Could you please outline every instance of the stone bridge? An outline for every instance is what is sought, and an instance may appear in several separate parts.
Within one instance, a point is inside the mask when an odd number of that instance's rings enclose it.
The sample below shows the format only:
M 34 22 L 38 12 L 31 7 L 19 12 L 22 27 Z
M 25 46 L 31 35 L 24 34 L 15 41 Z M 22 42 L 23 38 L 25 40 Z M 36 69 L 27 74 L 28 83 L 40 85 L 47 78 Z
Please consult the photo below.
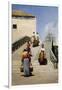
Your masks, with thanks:
M 33 55 L 31 59 L 32 59 L 32 64 L 34 69 L 32 74 L 34 74 L 32 76 L 28 77 L 24 77 L 24 73 L 21 73 L 20 71 L 21 59 L 21 55 L 23 48 L 24 50 L 25 44 L 22 46 L 12 54 L 12 85 L 21 85 L 36 84 L 41 84 L 54 83 L 58 83 L 58 68 L 55 69 L 53 64 L 50 59 L 50 54 L 49 49 L 51 49 L 51 43 L 47 42 L 44 42 L 45 45 L 46 55 L 48 61 L 47 65 L 39 65 L 38 61 L 38 57 L 41 47 L 41 46 L 36 47 L 32 48 L 34 47 L 31 48 L 32 54 Z

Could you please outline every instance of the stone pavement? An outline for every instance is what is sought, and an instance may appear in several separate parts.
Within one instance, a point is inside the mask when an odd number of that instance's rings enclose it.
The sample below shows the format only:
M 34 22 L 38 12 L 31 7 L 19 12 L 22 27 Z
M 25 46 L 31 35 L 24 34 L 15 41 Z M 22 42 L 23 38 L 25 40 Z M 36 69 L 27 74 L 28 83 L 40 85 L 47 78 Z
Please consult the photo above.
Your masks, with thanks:
M 32 74 L 34 74 L 32 76 L 28 77 L 24 77 L 24 73 L 20 72 L 21 59 L 20 54 L 25 46 L 25 45 L 21 47 L 16 51 L 12 54 L 12 85 L 23 85 L 36 84 L 40 84 L 53 83 L 57 83 L 58 81 L 58 69 L 54 69 L 54 68 L 50 60 L 48 60 L 48 64 L 46 65 L 39 65 L 37 58 L 40 50 L 40 46 L 38 47 L 32 48 L 32 55 L 33 53 L 32 60 L 32 64 L 34 69 Z

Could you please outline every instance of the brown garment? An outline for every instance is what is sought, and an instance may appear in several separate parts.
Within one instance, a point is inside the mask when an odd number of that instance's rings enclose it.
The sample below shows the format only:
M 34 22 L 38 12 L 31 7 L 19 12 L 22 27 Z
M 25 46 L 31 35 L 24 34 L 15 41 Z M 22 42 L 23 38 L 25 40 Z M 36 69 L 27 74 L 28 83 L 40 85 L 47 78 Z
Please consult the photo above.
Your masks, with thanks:
M 39 59 L 43 61 L 46 57 L 45 52 L 43 51 L 41 51 L 39 55 Z
M 29 58 L 29 62 L 31 62 L 30 54 L 26 51 L 25 50 L 22 54 L 22 59 L 21 60 L 23 64 L 24 58 Z

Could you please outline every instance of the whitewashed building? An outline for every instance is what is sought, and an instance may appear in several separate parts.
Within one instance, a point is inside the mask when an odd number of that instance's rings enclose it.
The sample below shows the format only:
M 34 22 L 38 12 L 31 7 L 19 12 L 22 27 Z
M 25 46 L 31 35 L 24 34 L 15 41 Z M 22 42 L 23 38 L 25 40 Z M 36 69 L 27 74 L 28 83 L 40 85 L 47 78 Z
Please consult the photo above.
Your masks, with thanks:
M 28 14 L 22 11 L 12 11 L 12 43 L 13 43 L 22 38 L 25 36 L 27 36 L 31 37 L 34 31 L 35 33 L 36 31 L 36 17 L 30 14 Z

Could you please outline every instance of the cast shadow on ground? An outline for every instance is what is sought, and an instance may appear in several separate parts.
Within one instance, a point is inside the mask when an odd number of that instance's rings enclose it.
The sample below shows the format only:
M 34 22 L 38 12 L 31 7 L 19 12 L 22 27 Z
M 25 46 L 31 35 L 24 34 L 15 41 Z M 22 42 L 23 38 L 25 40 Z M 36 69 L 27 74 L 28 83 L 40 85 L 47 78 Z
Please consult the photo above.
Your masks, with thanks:
M 32 74 L 29 76 L 28 77 L 34 76 L 36 75 Z M 26 77 L 24 74 L 20 75 Z

